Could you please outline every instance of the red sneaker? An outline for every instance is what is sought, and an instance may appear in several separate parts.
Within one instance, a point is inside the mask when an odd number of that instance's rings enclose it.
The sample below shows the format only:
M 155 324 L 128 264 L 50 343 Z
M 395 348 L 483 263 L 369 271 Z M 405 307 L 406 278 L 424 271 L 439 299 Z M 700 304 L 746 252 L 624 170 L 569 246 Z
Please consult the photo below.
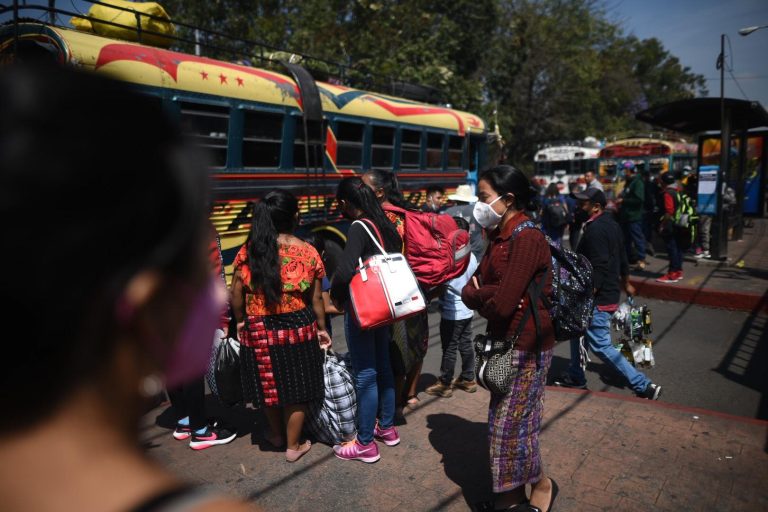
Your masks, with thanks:
M 677 271 L 673 273 L 675 282 L 682 281 L 683 279 L 683 272 L 681 271 Z
M 678 279 L 676 279 L 676 273 L 674 272 L 670 272 L 661 277 L 656 279 L 657 282 L 664 283 L 674 283 L 678 281 Z

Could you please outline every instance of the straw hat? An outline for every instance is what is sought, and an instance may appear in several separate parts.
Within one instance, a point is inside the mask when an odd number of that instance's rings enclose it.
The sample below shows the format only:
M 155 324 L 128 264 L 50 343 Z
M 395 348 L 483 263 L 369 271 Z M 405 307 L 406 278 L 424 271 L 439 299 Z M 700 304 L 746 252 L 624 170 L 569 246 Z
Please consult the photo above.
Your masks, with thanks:
M 459 185 L 457 188 L 455 193 L 448 195 L 449 200 L 466 202 L 469 203 L 473 203 L 478 201 L 478 197 L 473 194 L 473 190 L 472 186 L 467 184 L 463 185 Z

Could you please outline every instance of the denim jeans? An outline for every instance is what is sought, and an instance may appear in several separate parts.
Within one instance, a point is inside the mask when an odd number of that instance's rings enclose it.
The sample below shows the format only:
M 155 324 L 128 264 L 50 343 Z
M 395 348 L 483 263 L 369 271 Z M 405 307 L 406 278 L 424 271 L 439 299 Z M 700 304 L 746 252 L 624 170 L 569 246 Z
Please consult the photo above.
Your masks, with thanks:
M 669 266 L 669 272 L 682 271 L 683 257 L 682 252 L 679 247 L 677 239 L 675 235 L 665 235 L 664 240 L 670 261 Z
M 632 262 L 632 248 L 633 242 L 637 253 L 637 257 L 639 261 L 644 261 L 646 257 L 646 243 L 645 236 L 643 232 L 643 225 L 642 221 L 623 223 L 622 226 L 624 233 L 624 241 L 628 259 Z
M 381 428 L 388 428 L 394 424 L 395 402 L 395 393 L 394 380 L 389 357 L 389 347 L 391 339 L 391 327 L 387 326 L 362 331 L 351 312 L 346 312 L 344 317 L 346 337 L 355 376 L 355 388 L 358 404 L 358 440 L 365 445 L 373 441 L 374 429 L 378 412 Z
M 593 318 L 585 336 L 589 348 L 607 364 L 620 373 L 628 380 L 631 388 L 637 393 L 642 393 L 651 381 L 642 373 L 635 369 L 613 345 L 611 341 L 610 320 L 612 313 L 599 311 L 595 308 L 593 314 Z M 580 365 L 579 338 L 571 339 L 571 358 L 568 373 L 576 383 L 586 383 L 586 376 Z
M 442 360 L 440 370 L 440 381 L 449 386 L 453 379 L 457 349 L 461 356 L 462 366 L 460 378 L 466 381 L 473 381 L 475 377 L 474 373 L 475 359 L 474 349 L 472 345 L 472 318 L 456 320 L 441 319 L 440 330 L 442 349 Z

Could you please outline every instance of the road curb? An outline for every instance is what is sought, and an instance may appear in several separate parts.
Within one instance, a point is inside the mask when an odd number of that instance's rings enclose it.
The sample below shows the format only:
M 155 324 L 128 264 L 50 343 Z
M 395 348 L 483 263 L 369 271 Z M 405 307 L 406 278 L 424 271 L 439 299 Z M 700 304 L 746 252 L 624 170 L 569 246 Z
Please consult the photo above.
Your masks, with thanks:
M 768 313 L 768 292 L 762 295 L 748 293 L 682 286 L 676 283 L 663 284 L 647 279 L 630 278 L 630 282 L 636 289 L 638 295 L 655 299 L 666 300 L 739 311 Z

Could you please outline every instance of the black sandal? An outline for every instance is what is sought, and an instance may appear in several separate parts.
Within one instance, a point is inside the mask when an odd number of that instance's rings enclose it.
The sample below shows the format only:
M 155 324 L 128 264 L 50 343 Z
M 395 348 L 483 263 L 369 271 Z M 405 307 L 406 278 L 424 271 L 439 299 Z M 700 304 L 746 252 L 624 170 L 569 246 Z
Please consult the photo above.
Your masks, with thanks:
M 556 482 L 551 478 L 550 479 L 552 487 L 551 492 L 550 503 L 546 511 L 547 512 L 551 512 L 554 503 L 559 491 L 559 488 Z M 532 512 L 543 512 L 540 508 L 529 504 L 527 509 L 523 509 Z
M 479 502 L 474 505 L 473 510 L 480 512 L 497 512 L 501 511 L 524 512 L 528 510 L 529 504 L 528 500 L 515 504 L 503 509 L 496 509 L 494 500 L 486 500 L 488 501 Z

